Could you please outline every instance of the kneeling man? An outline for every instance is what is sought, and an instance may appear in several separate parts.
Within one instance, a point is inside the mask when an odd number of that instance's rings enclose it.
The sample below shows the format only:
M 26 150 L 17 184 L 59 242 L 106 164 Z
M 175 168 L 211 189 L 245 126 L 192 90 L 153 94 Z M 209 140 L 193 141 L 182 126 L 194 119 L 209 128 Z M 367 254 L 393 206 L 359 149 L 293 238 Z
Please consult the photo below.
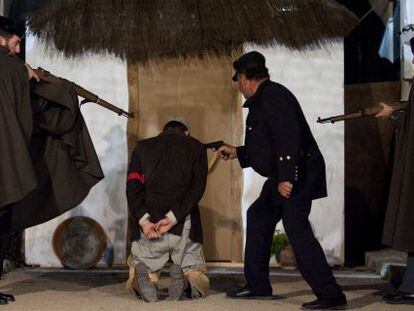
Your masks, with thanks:
M 129 261 L 130 271 L 129 288 L 147 302 L 155 302 L 158 298 L 158 291 L 157 287 L 159 272 L 171 257 L 173 264 L 170 269 L 171 282 L 168 290 L 170 299 L 177 300 L 181 298 L 185 290 L 191 298 L 205 297 L 209 285 L 202 248 L 202 230 L 198 203 L 205 191 L 207 175 L 207 157 L 205 148 L 199 141 L 189 136 L 189 125 L 183 118 L 173 118 L 166 123 L 161 134 L 155 137 L 139 141 L 132 154 L 128 170 L 127 191 L 127 196 L 130 213 L 133 218 L 137 228 L 135 238 L 132 244 Z

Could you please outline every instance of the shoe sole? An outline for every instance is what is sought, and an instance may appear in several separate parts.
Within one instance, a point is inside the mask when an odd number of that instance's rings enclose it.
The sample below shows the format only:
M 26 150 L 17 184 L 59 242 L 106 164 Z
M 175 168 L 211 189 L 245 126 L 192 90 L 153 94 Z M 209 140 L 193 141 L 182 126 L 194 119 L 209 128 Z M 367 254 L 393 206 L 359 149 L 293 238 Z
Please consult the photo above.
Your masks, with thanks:
M 283 296 L 278 296 L 274 295 L 270 296 L 260 296 L 242 297 L 237 297 L 226 295 L 226 298 L 230 299 L 241 300 L 279 300 L 287 298 Z
M 301 307 L 301 310 L 307 310 L 307 311 L 311 310 L 315 311 L 322 310 L 346 310 L 348 307 L 348 305 L 342 305 L 344 306 L 339 306 L 327 308 L 311 308 Z
M 394 301 L 390 301 L 384 300 L 385 303 L 392 305 L 414 305 L 414 300 L 401 300 L 396 302 Z
M 147 267 L 143 264 L 138 264 L 135 268 L 135 284 L 142 299 L 147 302 L 153 302 L 157 301 L 158 297 L 157 289 L 154 284 L 150 282 Z
M 170 268 L 170 280 L 171 278 L 170 284 L 168 289 L 169 299 L 169 300 L 173 300 L 175 301 L 181 299 L 182 296 L 184 291 L 184 275 L 182 270 L 180 266 L 173 264 Z

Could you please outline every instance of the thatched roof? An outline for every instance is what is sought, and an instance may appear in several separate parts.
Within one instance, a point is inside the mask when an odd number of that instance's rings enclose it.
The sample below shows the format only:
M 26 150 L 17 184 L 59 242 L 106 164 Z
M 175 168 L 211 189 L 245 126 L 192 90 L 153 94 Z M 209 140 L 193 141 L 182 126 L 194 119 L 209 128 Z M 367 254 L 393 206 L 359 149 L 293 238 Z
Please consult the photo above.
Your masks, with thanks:
M 62 51 L 69 57 L 77 56 L 86 52 L 109 52 L 121 57 L 144 62 L 150 59 L 193 56 L 201 57 L 213 54 L 230 54 L 247 42 L 263 45 L 281 44 L 294 49 L 302 49 L 312 46 L 318 46 L 330 39 L 346 36 L 358 23 L 357 18 L 343 6 L 332 0 L 54 0 L 48 6 L 31 13 L 28 24 L 35 35 L 55 44 L 58 50 Z

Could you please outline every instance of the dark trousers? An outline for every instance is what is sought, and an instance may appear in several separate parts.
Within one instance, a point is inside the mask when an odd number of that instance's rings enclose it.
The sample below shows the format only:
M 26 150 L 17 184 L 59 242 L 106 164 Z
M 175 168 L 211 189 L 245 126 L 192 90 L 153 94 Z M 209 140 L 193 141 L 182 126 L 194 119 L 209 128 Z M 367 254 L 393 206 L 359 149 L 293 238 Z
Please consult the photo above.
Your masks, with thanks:
M 406 270 L 403 279 L 403 281 L 399 289 L 400 291 L 411 294 L 414 294 L 414 253 L 408 253 Z
M 337 298 L 343 295 L 341 287 L 337 284 L 328 264 L 322 249 L 314 234 L 308 219 L 311 208 L 311 201 L 295 197 L 285 201 L 275 200 L 276 182 L 266 182 L 260 196 L 247 211 L 247 229 L 244 272 L 248 285 L 255 295 L 272 295 L 272 290 L 269 278 L 269 270 L 270 250 L 276 224 L 282 220 L 288 237 L 294 250 L 299 271 L 310 286 L 313 292 L 318 298 L 325 299 Z M 275 188 L 269 191 L 269 187 Z
M 10 230 L 11 222 L 11 208 L 9 207 L 4 207 L 0 208 L 0 280 L 3 274 L 3 263 L 6 256 L 7 255 L 10 243 L 11 234 Z

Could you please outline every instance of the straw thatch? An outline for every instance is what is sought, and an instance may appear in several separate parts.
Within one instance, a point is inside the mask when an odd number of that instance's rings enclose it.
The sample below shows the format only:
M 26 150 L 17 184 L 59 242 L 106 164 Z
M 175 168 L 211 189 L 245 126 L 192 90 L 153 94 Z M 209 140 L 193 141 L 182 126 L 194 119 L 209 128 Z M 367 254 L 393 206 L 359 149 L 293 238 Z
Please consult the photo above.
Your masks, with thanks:
M 249 42 L 264 45 L 281 44 L 294 49 L 302 49 L 312 46 L 317 46 L 333 38 L 346 36 L 358 23 L 357 18 L 343 6 L 331 0 L 54 0 L 49 5 L 30 14 L 28 23 L 33 33 L 41 38 L 54 43 L 58 50 L 63 51 L 68 58 L 88 52 L 109 52 L 121 57 L 143 62 L 152 59 L 193 56 L 201 57 L 214 54 L 230 54 L 244 43 Z

